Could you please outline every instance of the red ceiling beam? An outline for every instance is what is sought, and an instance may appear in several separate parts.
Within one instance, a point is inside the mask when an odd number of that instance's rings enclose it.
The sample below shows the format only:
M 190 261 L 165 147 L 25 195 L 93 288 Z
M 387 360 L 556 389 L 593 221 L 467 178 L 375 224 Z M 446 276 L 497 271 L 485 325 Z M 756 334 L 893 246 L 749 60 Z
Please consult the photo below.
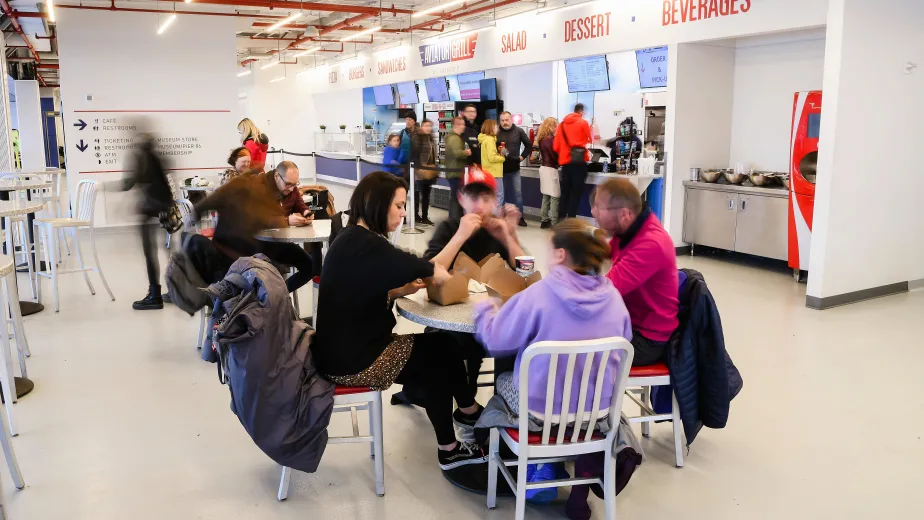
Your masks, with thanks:
M 319 11 L 377 15 L 381 14 L 413 14 L 413 10 L 393 8 L 394 6 L 381 8 L 346 4 L 269 0 L 194 0 L 197 4 L 220 5 L 264 8 L 269 9 L 286 9 L 294 11 L 304 10 L 309 11 Z
M 41 62 L 40 57 L 28 38 L 23 31 L 18 21 L 17 16 L 7 0 L 0 0 L 0 8 L 5 15 L 11 20 L 11 26 L 14 30 L 23 40 L 30 51 L 36 62 Z M 44 86 L 44 79 L 40 81 Z
M 36 67 L 38 69 L 47 70 L 45 69 L 52 70 L 58 70 L 59 68 L 59 64 L 37 64 Z
M 285 18 L 284 16 L 264 15 L 259 15 L 235 13 L 210 12 L 177 10 L 176 11 L 165 9 L 161 10 L 115 7 L 76 5 L 62 4 L 55 3 L 55 8 L 61 8 L 91 10 L 122 12 L 151 13 L 165 14 L 172 13 L 186 15 L 213 16 L 218 16 L 244 18 L 258 18 L 281 19 Z M 28 17 L 47 18 L 46 13 L 31 13 Z M 266 27 L 274 24 L 266 22 Z M 24 13 L 16 12 L 22 17 Z
M 336 24 L 324 28 L 319 31 L 319 36 L 321 36 L 353 25 L 358 22 L 365 20 L 374 16 L 372 13 L 363 13 L 344 20 Z
M 283 28 L 295 30 L 302 30 L 306 29 L 310 26 L 306 24 L 288 24 L 281 27 Z M 385 33 L 404 33 L 408 32 L 407 29 L 394 29 L 384 28 L 378 32 Z M 363 27 L 359 27 L 346 26 L 337 30 L 346 31 L 361 31 L 367 29 Z M 259 28 L 271 26 L 275 24 L 268 22 L 254 22 L 252 25 Z M 311 25 L 321 31 L 323 31 L 332 26 L 315 25 Z M 437 29 L 433 29 L 423 28 L 419 30 L 442 32 L 443 28 Z
M 487 3 L 490 4 L 487 9 L 493 9 L 497 6 L 491 2 L 495 0 L 476 0 L 475 2 L 447 12 L 438 14 L 434 13 L 435 18 L 431 20 L 407 27 L 406 31 L 421 30 L 446 20 L 454 19 L 466 15 L 466 11 L 473 8 Z M 498 6 L 502 4 L 497 4 Z

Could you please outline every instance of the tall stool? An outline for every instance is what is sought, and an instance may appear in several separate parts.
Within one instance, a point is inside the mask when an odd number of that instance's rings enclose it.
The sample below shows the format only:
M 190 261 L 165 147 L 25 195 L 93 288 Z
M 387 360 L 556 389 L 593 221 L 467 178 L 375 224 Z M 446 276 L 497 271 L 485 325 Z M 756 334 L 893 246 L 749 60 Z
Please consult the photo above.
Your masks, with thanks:
M 25 334 L 19 306 L 15 264 L 13 257 L 6 255 L 0 255 L 0 301 L 0 309 L 2 309 L 2 322 L 3 330 L 0 330 L 0 348 L 3 361 L 3 365 L 0 371 L 0 386 L 5 404 L 7 419 L 7 426 L 9 435 L 16 436 L 13 417 L 13 405 L 17 399 L 9 329 L 9 322 L 12 322 L 20 364 L 20 371 L 23 377 L 27 376 L 25 361 L 26 349 Z

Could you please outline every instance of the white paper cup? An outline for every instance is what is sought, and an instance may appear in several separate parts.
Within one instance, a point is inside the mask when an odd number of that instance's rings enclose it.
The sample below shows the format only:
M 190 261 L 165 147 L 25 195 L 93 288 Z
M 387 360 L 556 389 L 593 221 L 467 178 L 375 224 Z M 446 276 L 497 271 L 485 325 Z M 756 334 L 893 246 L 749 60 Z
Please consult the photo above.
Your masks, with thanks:
M 535 256 L 517 256 L 515 258 L 516 272 L 522 276 L 528 276 L 535 272 Z

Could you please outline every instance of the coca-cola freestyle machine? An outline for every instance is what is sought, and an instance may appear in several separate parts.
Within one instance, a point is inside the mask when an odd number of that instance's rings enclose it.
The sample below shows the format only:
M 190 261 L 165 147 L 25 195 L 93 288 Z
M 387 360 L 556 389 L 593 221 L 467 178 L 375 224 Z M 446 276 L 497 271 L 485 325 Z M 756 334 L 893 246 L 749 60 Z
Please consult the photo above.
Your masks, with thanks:
M 790 182 L 788 232 L 788 264 L 794 271 L 794 276 L 798 279 L 802 270 L 808 270 L 813 218 L 817 159 L 822 105 L 822 91 L 809 91 L 795 93 L 792 123 L 790 165 Z

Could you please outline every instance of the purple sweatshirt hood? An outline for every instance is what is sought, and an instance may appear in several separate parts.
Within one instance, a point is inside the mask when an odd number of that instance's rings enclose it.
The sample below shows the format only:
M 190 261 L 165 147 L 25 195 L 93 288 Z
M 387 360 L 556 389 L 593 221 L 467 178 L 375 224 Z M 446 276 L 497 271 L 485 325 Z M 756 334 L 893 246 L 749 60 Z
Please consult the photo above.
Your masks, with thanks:
M 613 299 L 611 282 L 603 276 L 591 276 L 579 274 L 564 266 L 554 266 L 546 279 L 551 292 L 561 303 L 562 307 L 580 319 L 586 319 L 597 315 L 605 311 L 608 306 L 612 305 Z

